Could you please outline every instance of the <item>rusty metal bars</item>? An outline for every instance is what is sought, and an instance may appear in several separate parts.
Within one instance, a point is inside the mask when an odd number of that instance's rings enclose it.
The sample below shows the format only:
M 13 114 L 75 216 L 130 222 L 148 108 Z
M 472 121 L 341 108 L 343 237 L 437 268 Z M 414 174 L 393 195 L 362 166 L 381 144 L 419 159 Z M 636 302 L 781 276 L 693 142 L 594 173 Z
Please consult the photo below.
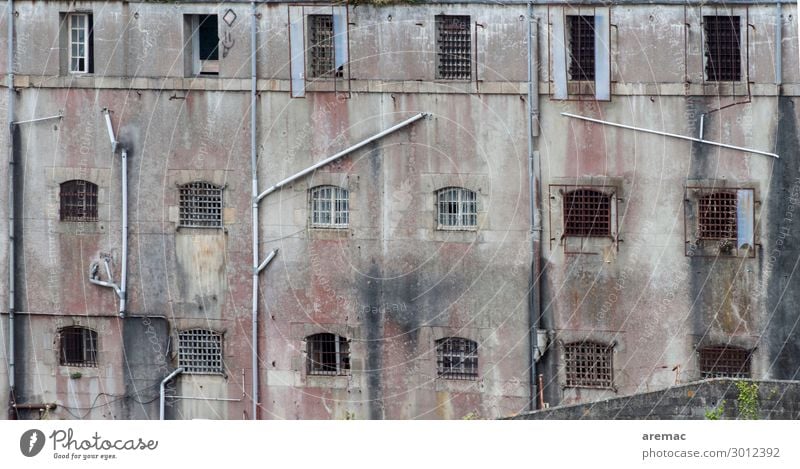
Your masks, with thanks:
M 564 236 L 589 237 L 606 237 L 611 235 L 611 196 L 596 190 L 581 188 L 564 194 L 563 201 L 564 227 Z
M 738 231 L 737 220 L 737 192 L 720 191 L 714 193 L 702 196 L 698 200 L 698 233 L 699 239 L 718 240 L 736 240 Z
M 470 80 L 472 67 L 471 52 L 471 43 L 470 16 L 437 15 L 435 18 L 436 28 L 437 58 L 437 67 L 436 78 L 450 80 Z
M 567 17 L 569 21 L 569 25 L 570 43 L 569 47 L 570 55 L 570 79 L 578 81 L 594 81 L 595 77 L 595 39 L 594 16 L 579 15 L 571 16 Z
M 591 342 L 579 342 L 565 345 L 566 379 L 566 386 L 573 387 L 613 388 L 613 367 L 612 363 L 613 351 L 613 345 Z
M 475 380 L 478 376 L 478 346 L 477 342 L 465 338 L 449 337 L 436 340 L 437 364 L 437 373 L 439 377 L 450 379 L 463 380 Z
M 716 378 L 720 377 L 739 378 L 750 378 L 751 375 L 750 370 L 751 352 L 747 350 L 736 347 L 716 346 L 718 347 L 707 347 L 699 350 L 699 360 L 700 370 L 702 378 Z
M 98 187 L 96 184 L 82 180 L 72 180 L 60 184 L 60 220 L 72 222 L 90 222 L 97 221 L 98 217 Z
M 739 16 L 703 16 L 705 38 L 706 70 L 707 81 L 741 81 L 741 55 L 740 20 Z
M 330 333 L 321 333 L 307 337 L 307 374 L 312 375 L 333 376 L 348 375 L 350 372 L 350 358 L 349 343 L 346 338 Z
M 219 374 L 223 373 L 222 339 L 222 334 L 214 331 L 203 329 L 190 329 L 178 332 L 178 366 L 183 369 L 185 373 L 204 374 Z
M 223 188 L 208 182 L 190 182 L 179 187 L 179 226 L 194 228 L 222 228 L 222 192 Z
M 83 327 L 67 327 L 60 330 L 59 336 L 60 358 L 60 364 L 66 366 L 92 367 L 97 366 L 97 332 Z
M 334 78 L 343 77 L 342 72 L 336 69 L 334 62 L 334 24 L 333 15 L 308 15 L 309 29 L 309 76 L 312 78 Z

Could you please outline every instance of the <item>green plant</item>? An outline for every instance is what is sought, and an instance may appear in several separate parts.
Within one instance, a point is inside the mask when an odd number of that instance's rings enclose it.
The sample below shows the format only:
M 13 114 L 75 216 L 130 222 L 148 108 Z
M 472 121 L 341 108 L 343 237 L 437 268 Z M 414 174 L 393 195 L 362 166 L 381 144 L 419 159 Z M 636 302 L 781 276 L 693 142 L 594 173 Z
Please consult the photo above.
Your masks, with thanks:
M 469 412 L 469 413 L 465 415 L 460 419 L 465 420 L 479 420 L 481 419 L 480 415 L 476 412 Z
M 739 412 L 739 418 L 743 419 L 754 420 L 759 419 L 759 406 L 758 385 L 755 383 L 742 381 L 738 381 L 736 384 L 738 391 L 737 403 Z
M 709 410 L 705 411 L 705 416 L 706 420 L 720 420 L 724 413 L 725 405 L 725 400 L 722 400 L 716 408 Z
M 77 372 L 71 372 L 70 374 L 70 378 L 73 379 L 80 379 L 82 376 L 82 374 L 83 373 L 75 371 Z

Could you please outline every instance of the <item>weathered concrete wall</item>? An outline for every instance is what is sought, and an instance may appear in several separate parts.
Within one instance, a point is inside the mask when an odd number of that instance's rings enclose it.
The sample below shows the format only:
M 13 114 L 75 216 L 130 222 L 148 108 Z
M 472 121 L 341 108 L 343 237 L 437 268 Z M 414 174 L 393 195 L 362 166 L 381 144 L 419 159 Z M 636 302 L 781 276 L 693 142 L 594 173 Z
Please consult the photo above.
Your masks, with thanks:
M 266 197 L 260 207 L 261 254 L 281 249 L 260 280 L 261 417 L 268 418 L 425 418 L 496 417 L 519 413 L 529 400 L 527 284 L 530 264 L 527 166 L 525 5 L 466 4 L 350 8 L 350 80 L 337 80 L 335 90 L 351 89 L 350 96 L 335 93 L 331 80 L 309 81 L 305 99 L 290 99 L 287 4 L 259 5 L 258 166 L 261 189 L 420 111 L 434 114 Z M 90 418 L 156 418 L 154 407 L 131 399 L 132 390 L 146 388 L 176 366 L 177 330 L 201 326 L 224 333 L 224 376 L 180 376 L 174 393 L 228 401 L 175 400 L 168 413 L 174 418 L 247 418 L 250 407 L 250 251 L 249 4 L 81 2 L 74 7 L 95 11 L 95 74 L 83 77 L 60 76 L 58 15 L 72 7 L 66 2 L 17 2 L 17 119 L 65 113 L 61 121 L 23 127 L 19 136 L 21 241 L 18 280 L 19 390 L 25 402 L 57 402 L 72 408 L 91 407 L 101 391 L 123 397 L 93 409 Z M 793 209 L 797 137 L 797 18 L 784 15 L 783 87 L 774 86 L 774 6 L 733 6 L 756 27 L 747 29 L 749 102 L 707 115 L 705 133 L 708 139 L 779 152 L 780 160 L 570 120 L 561 111 L 688 135 L 697 135 L 699 115 L 747 99 L 748 87 L 703 83 L 701 19 L 708 7 L 624 4 L 612 7 L 612 101 L 553 101 L 550 18 L 565 12 L 559 5 L 537 6 L 541 137 L 537 140 L 543 193 L 543 242 L 547 262 L 543 283 L 544 327 L 554 332 L 542 364 L 549 404 L 582 402 L 665 387 L 698 378 L 695 347 L 725 342 L 755 349 L 752 372 L 755 378 L 794 379 L 797 374 L 798 339 L 792 270 L 797 257 Z M 754 258 L 702 258 L 685 256 L 684 188 L 697 182 L 755 189 L 758 249 Z M 110 255 L 115 273 L 120 267 L 120 158 L 112 156 L 100 109 L 107 108 L 130 157 L 129 312 L 167 317 L 169 324 L 154 326 L 158 344 L 170 333 L 172 346 L 164 366 L 156 352 L 139 355 L 140 371 L 124 369 L 122 350 L 147 344 L 149 328 L 133 320 L 117 320 L 115 294 L 87 282 L 88 265 L 102 254 Z M 615 184 L 620 237 L 614 242 L 598 242 L 584 254 L 567 254 L 559 233 L 561 216 L 557 184 Z M 238 17 L 230 28 L 220 21 L 221 33 L 233 40 L 217 77 L 185 77 L 183 14 L 223 13 L 230 7 Z M 435 81 L 434 14 L 470 14 L 475 25 L 475 80 L 464 82 Z M 614 343 L 614 390 L 564 388 L 563 343 L 588 338 Z M 97 375 L 71 379 L 52 346 L 59 321 L 88 321 L 105 332 Z M 224 230 L 177 229 L 178 184 L 198 179 L 224 185 Z M 352 372 L 348 377 L 307 376 L 304 337 L 329 331 L 351 338 Z M 474 233 L 436 230 L 434 190 L 449 186 L 464 186 L 478 192 L 479 229 Z M 100 185 L 100 221 L 75 227 L 58 221 L 58 183 L 80 176 Z M 478 341 L 480 378 L 474 382 L 437 379 L 435 339 L 455 335 Z M 308 190 L 321 183 L 349 188 L 351 219 L 347 230 L 309 229 Z M 9 254 L 0 244 L 1 273 Z M 152 396 L 143 390 L 136 399 L 146 403 Z M 75 418 L 61 406 L 57 418 Z
M 569 420 L 588 419 L 619 420 L 642 419 L 667 420 L 701 420 L 707 418 L 707 412 L 724 409 L 719 418 L 724 419 L 746 418 L 748 414 L 742 415 L 742 401 L 736 384 L 738 380 L 718 378 L 669 387 L 662 390 L 629 396 L 623 396 L 589 403 L 564 406 L 533 412 L 522 413 L 512 419 L 551 420 Z M 800 381 L 787 381 L 761 380 L 763 381 L 745 381 L 758 385 L 756 407 L 759 419 L 779 420 L 795 420 L 800 418 Z

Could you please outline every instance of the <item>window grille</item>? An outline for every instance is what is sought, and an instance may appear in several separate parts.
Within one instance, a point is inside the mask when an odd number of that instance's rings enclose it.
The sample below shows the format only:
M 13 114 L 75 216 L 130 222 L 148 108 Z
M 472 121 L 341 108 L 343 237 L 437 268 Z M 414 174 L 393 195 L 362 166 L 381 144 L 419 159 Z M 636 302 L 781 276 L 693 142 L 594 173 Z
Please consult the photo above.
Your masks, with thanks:
M 437 193 L 438 213 L 438 225 L 440 229 L 475 229 L 477 226 L 477 196 L 476 192 L 462 188 L 451 187 L 442 189 Z
M 705 378 L 729 377 L 732 378 L 750 378 L 750 370 L 751 352 L 747 350 L 734 347 L 719 346 L 717 347 L 708 347 L 704 348 L 699 351 L 701 377 Z
M 737 238 L 737 194 L 734 192 L 716 192 L 712 194 L 701 196 L 698 201 L 699 217 L 699 238 L 713 240 L 732 240 Z
M 83 327 L 73 326 L 64 328 L 59 331 L 60 353 L 60 365 L 73 366 L 92 367 L 97 366 L 97 332 Z
M 613 369 L 612 364 L 613 346 L 594 342 L 582 342 L 565 345 L 566 381 L 566 386 L 575 387 L 613 388 Z
M 96 184 L 82 180 L 72 180 L 60 184 L 60 221 L 87 222 L 98 221 L 98 187 Z
M 437 79 L 467 80 L 471 79 L 471 45 L 470 16 L 459 16 L 437 15 L 435 19 L 436 27 L 437 55 Z
M 309 26 L 310 50 L 310 77 L 315 78 L 331 78 L 343 76 L 343 70 L 335 70 L 334 59 L 334 40 L 333 15 L 308 15 Z
M 591 189 L 577 189 L 564 195 L 563 200 L 564 236 L 595 237 L 611 236 L 611 196 L 599 191 Z
M 478 346 L 477 342 L 464 338 L 451 337 L 436 340 L 437 364 L 437 372 L 438 376 L 449 379 L 472 380 L 478 378 Z
M 67 20 L 69 40 L 68 48 L 69 50 L 69 71 L 73 73 L 91 73 L 93 64 L 91 59 L 92 49 L 92 15 L 87 13 L 72 13 L 67 15 Z
M 179 192 L 179 227 L 207 228 L 222 228 L 222 187 L 206 182 L 193 182 L 181 186 Z
M 350 358 L 349 341 L 344 337 L 329 333 L 321 333 L 307 337 L 307 371 L 309 375 L 326 375 L 330 376 L 347 375 L 350 373 Z
M 583 81 L 593 81 L 595 78 L 595 41 L 594 16 L 568 16 L 570 35 L 570 76 L 572 80 Z
M 178 332 L 179 345 L 178 352 L 178 357 L 179 367 L 183 368 L 185 373 L 206 374 L 223 374 L 222 340 L 222 334 L 210 330 L 200 329 L 191 329 Z
M 741 81 L 741 53 L 740 30 L 740 21 L 738 16 L 704 16 L 703 20 L 704 24 L 706 64 L 706 76 L 708 81 Z
M 311 221 L 313 227 L 343 228 L 348 226 L 349 222 L 349 193 L 346 189 L 334 186 L 322 186 L 311 189 L 311 211 L 312 217 Z

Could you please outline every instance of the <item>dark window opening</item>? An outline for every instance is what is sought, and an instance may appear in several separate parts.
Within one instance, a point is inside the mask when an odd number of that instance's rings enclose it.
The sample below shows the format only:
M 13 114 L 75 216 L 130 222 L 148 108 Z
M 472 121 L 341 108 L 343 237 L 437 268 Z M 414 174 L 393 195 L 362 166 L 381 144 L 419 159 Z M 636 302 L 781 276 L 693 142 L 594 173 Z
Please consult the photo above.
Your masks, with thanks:
M 333 15 L 308 15 L 309 25 L 310 53 L 310 77 L 315 78 L 326 78 L 343 77 L 343 69 L 336 70 L 334 63 L 334 40 Z
M 580 81 L 593 81 L 595 78 L 595 41 L 594 16 L 568 16 L 568 20 L 570 43 L 570 66 L 569 70 L 571 80 Z
M 738 16 L 704 16 L 705 51 L 706 61 L 706 76 L 708 81 L 741 81 L 741 54 L 740 31 L 740 20 Z
M 77 366 L 90 367 L 97 366 L 97 332 L 83 327 L 72 326 L 61 329 L 59 333 L 60 351 L 60 364 L 67 366 Z
M 566 379 L 566 386 L 575 387 L 613 388 L 613 368 L 612 364 L 613 346 L 600 343 L 588 342 L 566 344 L 565 349 Z
M 179 226 L 183 227 L 206 228 L 221 228 L 223 224 L 222 213 L 222 187 L 206 182 L 193 182 L 180 186 L 179 193 Z
M 60 184 L 60 221 L 83 222 L 90 222 L 97 221 L 98 217 L 98 186 L 90 182 L 82 180 L 72 180 Z
M 563 202 L 564 236 L 589 237 L 600 237 L 611 236 L 611 197 L 599 191 L 590 189 L 577 189 L 564 195 Z
M 350 371 L 350 358 L 349 341 L 344 337 L 329 333 L 321 333 L 307 337 L 307 371 L 309 375 L 326 375 L 331 376 L 344 375 L 348 375 Z
M 751 352 L 747 350 L 735 347 L 719 346 L 717 347 L 708 347 L 704 348 L 699 351 L 700 368 L 702 378 L 716 378 L 720 377 L 739 378 L 750 378 L 751 374 L 750 372 Z
M 700 197 L 698 202 L 699 214 L 699 238 L 711 240 L 736 240 L 738 230 L 737 221 L 737 194 L 734 192 L 718 192 Z
M 458 16 L 438 15 L 435 17 L 436 29 L 437 55 L 437 79 L 467 80 L 471 79 L 471 45 L 470 16 Z
M 199 55 L 199 60 L 218 60 L 219 56 L 219 46 L 218 23 L 217 15 L 198 15 L 198 29 L 197 33 L 198 37 Z
M 472 380 L 478 378 L 478 346 L 477 342 L 463 338 L 450 337 L 436 340 L 437 364 L 437 375 L 444 378 L 453 379 Z
M 223 373 L 222 341 L 222 334 L 214 331 L 202 329 L 193 329 L 189 330 L 179 331 L 178 336 L 179 341 L 178 354 L 178 359 L 179 367 L 183 368 L 185 373 L 204 374 L 219 374 Z

